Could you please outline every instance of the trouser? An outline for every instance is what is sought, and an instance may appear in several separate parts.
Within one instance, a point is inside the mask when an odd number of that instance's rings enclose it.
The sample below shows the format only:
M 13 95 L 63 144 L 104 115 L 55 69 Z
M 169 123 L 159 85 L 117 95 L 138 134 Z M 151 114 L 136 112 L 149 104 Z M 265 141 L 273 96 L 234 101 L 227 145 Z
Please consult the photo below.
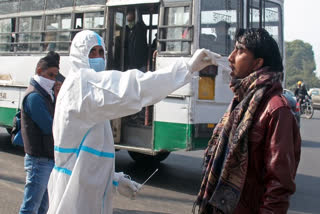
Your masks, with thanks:
M 54 160 L 46 158 L 36 157 L 26 154 L 24 161 L 24 165 L 26 173 L 26 182 L 24 192 L 24 196 L 22 204 L 20 210 L 19 214 L 46 214 L 49 206 L 47 186 L 50 175 L 52 170 L 54 166 Z

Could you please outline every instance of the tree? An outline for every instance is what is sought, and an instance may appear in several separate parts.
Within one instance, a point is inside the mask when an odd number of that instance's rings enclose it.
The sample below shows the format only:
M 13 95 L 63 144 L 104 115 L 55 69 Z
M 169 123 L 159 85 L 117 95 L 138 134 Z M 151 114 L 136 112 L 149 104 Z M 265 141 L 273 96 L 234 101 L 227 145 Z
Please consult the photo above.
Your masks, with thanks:
M 316 77 L 315 71 L 316 69 L 315 61 L 314 57 L 314 53 L 311 45 L 300 40 L 296 40 L 291 42 L 286 42 L 286 67 L 285 65 L 286 73 L 286 83 L 285 81 L 286 88 L 292 89 L 296 88 L 296 84 L 299 80 L 304 82 L 308 88 L 320 88 L 320 79 Z

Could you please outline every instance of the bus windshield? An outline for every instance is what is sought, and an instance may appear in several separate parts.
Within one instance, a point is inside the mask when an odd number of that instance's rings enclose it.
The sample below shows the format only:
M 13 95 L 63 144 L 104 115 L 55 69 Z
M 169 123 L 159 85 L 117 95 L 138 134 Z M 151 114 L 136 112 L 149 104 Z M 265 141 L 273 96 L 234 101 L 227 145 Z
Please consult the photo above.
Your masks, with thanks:
M 226 0 L 216 0 L 213 5 L 212 0 L 201 0 L 200 36 L 199 39 L 200 44 L 200 48 L 206 48 L 210 50 L 218 53 L 222 55 L 227 56 L 231 51 L 233 47 L 233 41 L 236 30 L 241 24 L 241 9 L 242 1 L 240 0 L 224 1 Z
M 283 54 L 283 45 L 282 22 L 282 10 L 280 4 L 269 1 L 253 0 L 249 0 L 248 26 L 248 27 L 253 28 L 265 28 L 276 41 L 278 44 L 281 53 Z

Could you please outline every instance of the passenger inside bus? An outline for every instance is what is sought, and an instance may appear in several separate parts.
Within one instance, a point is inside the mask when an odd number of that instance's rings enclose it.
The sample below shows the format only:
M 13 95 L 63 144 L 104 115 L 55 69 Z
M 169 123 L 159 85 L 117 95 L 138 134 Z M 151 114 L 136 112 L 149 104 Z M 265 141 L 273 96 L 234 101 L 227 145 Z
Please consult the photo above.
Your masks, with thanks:
M 212 30 L 215 34 L 216 35 L 212 34 L 202 33 L 200 36 L 200 48 L 207 48 L 212 51 L 216 52 L 223 55 L 227 55 L 230 53 L 233 43 L 233 42 L 229 34 L 230 23 L 229 23 L 225 21 L 220 21 L 215 24 L 213 24 L 212 29 Z
M 229 27 L 230 29 L 230 25 L 228 22 L 224 21 L 219 21 L 216 25 L 215 29 L 217 37 L 215 40 L 215 46 L 214 44 L 215 49 L 214 51 L 221 53 L 228 53 L 231 48 L 232 41 L 229 34 L 228 33 Z
M 51 25 L 47 26 L 46 27 L 47 31 L 48 31 L 45 35 L 45 37 L 44 50 L 49 51 L 55 51 L 56 49 L 56 45 L 55 41 L 58 39 L 56 39 L 57 35 L 57 29 Z
M 136 20 L 135 9 L 129 9 L 126 17 L 127 21 L 125 41 L 125 70 L 132 69 L 138 69 L 144 72 L 148 71 L 147 70 L 147 56 L 148 52 L 147 37 L 147 28 L 145 24 L 142 19 L 140 14 Z

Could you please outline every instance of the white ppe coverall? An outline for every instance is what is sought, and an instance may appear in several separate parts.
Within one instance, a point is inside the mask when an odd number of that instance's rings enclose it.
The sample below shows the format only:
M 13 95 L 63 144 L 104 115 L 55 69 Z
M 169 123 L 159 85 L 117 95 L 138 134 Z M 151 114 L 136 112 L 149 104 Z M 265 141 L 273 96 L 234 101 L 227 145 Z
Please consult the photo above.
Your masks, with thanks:
M 109 120 L 118 118 L 139 112 L 144 107 L 158 102 L 175 90 L 192 80 L 192 75 L 184 61 L 179 60 L 168 68 L 151 72 L 143 73 L 137 70 L 130 70 L 125 72 L 115 71 L 108 71 L 96 72 L 89 67 L 89 53 L 92 47 L 99 45 L 105 47 L 102 38 L 92 31 L 82 31 L 76 35 L 71 45 L 70 53 L 71 69 L 64 82 L 57 98 L 53 127 L 55 158 L 55 165 L 50 178 L 48 187 L 49 195 L 49 214 L 112 214 L 112 203 L 113 185 L 117 185 L 117 179 L 114 172 L 114 162 L 115 154 L 113 136 Z

